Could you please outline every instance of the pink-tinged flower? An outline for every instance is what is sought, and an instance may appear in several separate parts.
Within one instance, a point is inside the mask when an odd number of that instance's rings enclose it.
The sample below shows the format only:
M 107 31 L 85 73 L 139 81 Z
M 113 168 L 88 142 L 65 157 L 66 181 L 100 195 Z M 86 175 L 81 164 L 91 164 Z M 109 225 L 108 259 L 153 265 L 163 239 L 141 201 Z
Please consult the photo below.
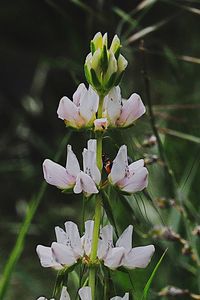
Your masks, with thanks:
M 93 126 L 93 123 L 96 118 L 96 113 L 98 109 L 99 98 L 98 96 L 91 86 L 90 86 L 88 90 L 82 82 L 78 87 L 76 91 L 73 96 L 73 101 L 71 101 L 68 97 L 64 96 L 60 101 L 57 112 L 59 118 L 63 120 L 64 120 L 65 124 L 68 126 L 79 129 L 85 127 L 89 127 Z
M 106 130 L 108 126 L 108 122 L 107 118 L 99 118 L 101 119 L 97 119 L 94 121 L 95 131 L 102 131 Z
M 80 288 L 78 292 L 81 300 L 92 300 L 91 288 L 87 286 Z M 62 290 L 60 298 L 60 300 L 71 300 L 71 299 L 66 287 L 63 287 Z M 129 299 L 129 295 L 127 292 L 122 298 L 117 296 L 117 297 L 112 298 L 109 300 L 120 300 L 120 299 L 124 300 L 128 300 Z M 41 297 L 36 300 L 47 300 L 47 298 L 43 297 Z M 56 300 L 54 299 L 49 299 L 52 300 Z
M 127 147 L 124 145 L 122 146 L 121 146 L 116 157 L 113 162 L 112 168 L 108 178 L 111 184 L 116 186 L 117 187 L 122 191 L 129 193 L 134 193 L 142 190 L 147 187 L 148 183 L 148 171 L 144 166 L 144 160 L 142 159 L 136 161 L 128 165 L 127 151 Z
M 137 247 L 132 248 L 132 240 L 133 226 L 129 225 L 122 234 L 117 241 L 115 248 L 113 245 L 113 228 L 111 225 L 107 225 L 101 229 L 100 234 L 101 239 L 99 240 L 98 258 L 103 261 L 105 266 L 112 269 L 115 269 L 121 266 L 129 269 L 140 268 L 144 268 L 148 265 L 155 250 L 154 246 L 152 245 Z
M 98 192 L 96 185 L 99 185 L 101 179 L 101 175 L 99 170 L 96 164 L 96 140 L 88 140 L 88 149 L 84 149 L 83 154 L 83 160 L 84 172 L 80 170 L 80 166 L 76 156 L 72 150 L 72 148 L 69 144 L 67 147 L 67 159 L 65 168 L 62 166 L 48 159 L 45 160 L 43 164 L 43 171 L 45 180 L 50 184 L 55 186 L 61 189 L 66 190 L 73 189 L 74 193 L 81 193 L 82 191 L 88 196 Z
M 146 110 L 144 105 L 139 95 L 135 93 L 130 96 L 128 100 L 122 98 L 121 95 L 121 91 L 119 86 L 112 88 L 111 90 L 105 98 L 104 101 L 104 109 L 103 116 L 107 118 L 111 127 L 126 127 L 131 125 L 140 117 L 144 114 Z

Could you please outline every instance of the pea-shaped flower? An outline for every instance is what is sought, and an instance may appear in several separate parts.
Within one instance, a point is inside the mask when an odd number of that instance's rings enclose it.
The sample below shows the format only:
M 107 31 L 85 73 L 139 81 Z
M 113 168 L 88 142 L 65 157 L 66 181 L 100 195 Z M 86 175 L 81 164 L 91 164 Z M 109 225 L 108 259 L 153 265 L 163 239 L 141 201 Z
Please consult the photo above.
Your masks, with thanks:
M 81 171 L 79 163 L 76 156 L 72 150 L 71 144 L 67 146 L 67 155 L 66 168 L 48 159 L 45 160 L 43 164 L 43 171 L 45 180 L 50 184 L 55 186 L 63 190 L 72 190 L 73 188 L 74 193 L 81 193 L 82 191 L 88 196 L 98 192 L 97 186 L 99 185 L 101 179 L 101 175 L 99 170 L 96 164 L 96 140 L 88 140 L 88 149 L 84 149 L 83 154 L 83 169 L 85 170 Z
M 134 93 L 130 96 L 128 100 L 122 98 L 121 93 L 120 87 L 118 86 L 117 86 L 112 88 L 104 100 L 104 109 L 103 116 L 107 118 L 110 127 L 127 127 L 133 125 L 135 121 L 139 118 L 144 114 L 146 110 L 144 105 L 139 95 L 135 93 Z
M 127 145 L 122 145 L 124 146 L 121 146 L 116 157 L 113 161 L 113 165 L 112 166 L 111 171 L 108 177 L 110 183 L 122 191 L 128 193 L 134 193 L 142 190 L 147 187 L 148 183 L 148 171 L 146 167 L 144 167 L 144 160 L 142 159 L 136 161 L 128 165 L 127 149 Z
M 100 236 L 101 238 L 99 242 L 98 257 L 99 259 L 103 260 L 104 265 L 111 269 L 115 269 L 122 266 L 129 269 L 144 268 L 148 265 L 155 250 L 154 246 L 152 245 L 137 247 L 132 248 L 132 240 L 133 226 L 131 225 L 128 226 L 116 242 L 116 246 L 114 248 L 113 241 L 113 228 L 111 225 L 107 225 L 101 229 Z
M 84 127 L 88 128 L 93 126 L 93 123 L 96 118 L 96 113 L 98 109 L 99 98 L 91 86 L 87 89 L 83 83 L 81 83 L 78 87 L 76 91 L 73 95 L 73 101 L 72 101 L 67 97 L 65 96 L 60 100 L 59 105 L 57 111 L 58 117 L 64 121 L 67 127 L 68 126 L 77 129 L 84 128 Z
M 81 300 L 92 300 L 91 288 L 87 286 L 80 288 L 78 292 Z M 63 287 L 61 293 L 60 300 L 71 300 L 71 299 L 66 287 Z M 127 293 L 123 296 L 125 297 L 121 297 L 117 296 L 110 299 L 111 300 L 120 300 L 120 299 L 124 300 L 128 300 L 129 298 L 129 294 Z M 46 300 L 48 299 L 44 297 L 40 297 L 36 300 Z M 54 299 L 49 299 L 52 300 L 56 300 Z

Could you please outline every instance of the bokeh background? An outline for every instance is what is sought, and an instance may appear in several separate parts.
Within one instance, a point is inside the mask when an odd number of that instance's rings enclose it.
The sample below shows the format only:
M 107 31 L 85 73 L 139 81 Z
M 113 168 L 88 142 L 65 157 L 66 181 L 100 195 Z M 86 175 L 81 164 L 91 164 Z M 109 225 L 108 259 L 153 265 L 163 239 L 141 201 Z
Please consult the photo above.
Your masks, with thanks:
M 56 275 L 54 271 L 41 268 L 34 248 L 38 243 L 49 245 L 54 238 L 54 225 L 62 225 L 67 220 L 73 220 L 81 225 L 81 213 L 82 197 L 63 194 L 53 187 L 44 185 L 41 164 L 45 158 L 56 158 L 61 164 L 65 164 L 66 144 L 70 142 L 79 158 L 88 137 L 86 133 L 70 132 L 57 117 L 56 111 L 60 98 L 64 95 L 71 97 L 79 82 L 85 82 L 83 67 L 85 58 L 89 51 L 89 42 L 97 31 L 108 32 L 110 40 L 116 32 L 121 40 L 123 47 L 122 51 L 129 64 L 121 85 L 123 97 L 128 97 L 133 91 L 140 94 L 147 108 L 147 115 L 137 122 L 135 126 L 125 131 L 109 132 L 105 140 L 104 152 L 114 158 L 119 146 L 124 143 L 128 144 L 129 155 L 132 159 L 145 157 L 150 175 L 150 182 L 147 192 L 121 198 L 114 191 L 110 191 L 110 202 L 119 233 L 131 222 L 134 226 L 134 245 L 143 245 L 153 242 L 156 246 L 156 253 L 147 269 L 133 271 L 128 274 L 123 272 L 113 273 L 112 277 L 117 291 L 121 294 L 124 290 L 131 291 L 133 299 L 138 299 L 141 291 L 164 250 L 168 250 L 156 276 L 148 299 L 169 299 L 170 290 L 162 290 L 168 286 L 176 286 L 174 299 L 195 299 L 200 293 L 200 263 L 199 256 L 200 242 L 199 168 L 200 160 L 200 40 L 199 36 L 200 20 L 200 1 L 184 0 L 104 1 L 58 0 L 28 0 L 9 1 L 1 0 L 0 7 L 0 126 L 1 130 L 0 149 L 1 200 L 0 205 L 0 293 L 1 299 L 10 300 L 14 299 L 31 300 L 42 294 L 46 294 L 50 299 Z M 28 234 L 23 236 L 12 255 L 10 255 L 27 212 L 33 220 L 24 227 Z M 92 218 L 94 202 L 87 204 L 87 217 Z M 69 283 L 73 290 L 77 280 L 77 275 L 74 271 Z M 157 135 L 157 142 L 152 142 Z

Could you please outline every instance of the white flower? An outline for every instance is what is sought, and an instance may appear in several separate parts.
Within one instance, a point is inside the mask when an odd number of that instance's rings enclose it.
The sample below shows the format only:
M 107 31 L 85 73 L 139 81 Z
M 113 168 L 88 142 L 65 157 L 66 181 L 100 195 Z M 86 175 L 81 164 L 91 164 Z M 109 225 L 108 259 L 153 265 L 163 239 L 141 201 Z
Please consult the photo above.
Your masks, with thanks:
M 81 300 L 92 300 L 91 288 L 87 286 L 80 288 L 78 292 Z M 60 298 L 60 300 L 69 300 L 71 299 L 68 292 L 66 287 L 63 287 L 62 290 Z M 116 296 L 116 297 L 109 299 L 112 300 L 120 300 L 120 299 L 124 300 L 128 300 L 129 298 L 129 294 L 127 293 L 122 297 Z M 44 297 L 40 297 L 36 300 L 48 300 L 48 299 Z M 56 300 L 54 299 L 49 299 L 52 300 Z
M 93 121 L 94 121 L 96 117 L 96 113 L 98 109 L 99 98 L 98 96 L 91 86 L 90 86 L 88 90 L 87 90 L 85 86 L 82 82 L 78 87 L 76 91 L 73 96 L 73 101 L 72 101 L 67 97 L 66 96 L 61 99 L 58 108 L 57 113 L 59 118 L 63 120 L 64 120 L 66 125 L 78 129 L 84 127 L 89 127 L 93 126 Z
M 108 122 L 107 118 L 99 118 L 101 119 L 97 119 L 94 121 L 95 131 L 103 131 L 107 129 L 108 127 Z
M 115 248 L 113 245 L 113 228 L 110 224 L 101 229 L 100 236 L 101 238 L 99 243 L 98 256 L 99 259 L 103 260 L 105 266 L 112 269 L 115 269 L 121 266 L 131 269 L 138 268 L 144 268 L 148 265 L 155 250 L 154 246 L 152 245 L 145 246 L 132 248 L 132 240 L 133 226 L 129 225 L 119 238 L 116 243 Z
M 55 230 L 57 242 L 52 243 L 51 247 L 45 247 L 41 245 L 37 245 L 36 251 L 39 257 L 41 265 L 44 267 L 52 267 L 57 269 L 61 269 L 65 266 L 71 266 L 76 263 L 78 259 L 82 257 L 84 252 L 81 241 L 77 225 L 71 221 L 65 222 L 65 231 L 61 228 L 57 226 Z
M 140 117 L 144 114 L 146 110 L 144 105 L 139 95 L 135 93 L 130 96 L 128 100 L 122 99 L 121 95 L 121 91 L 119 86 L 117 86 L 112 88 L 104 100 L 104 109 L 103 116 L 107 118 L 111 127 L 126 127 L 131 125 Z
M 43 171 L 45 180 L 50 184 L 55 186 L 61 189 L 67 190 L 73 188 L 74 193 L 80 193 L 83 191 L 86 195 L 90 195 L 98 192 L 96 185 L 99 185 L 101 179 L 101 175 L 99 170 L 96 164 L 96 140 L 88 140 L 88 149 L 84 149 L 83 154 L 83 160 L 84 172 L 80 171 L 80 166 L 76 156 L 72 150 L 71 144 L 67 146 L 67 159 L 65 168 L 62 166 L 48 159 L 45 160 L 43 164 Z
M 136 161 L 128 165 L 127 150 L 127 148 L 125 145 L 121 146 L 115 159 L 114 159 L 111 171 L 108 177 L 110 182 L 121 190 L 128 193 L 134 193 L 142 190 L 147 187 L 148 183 L 148 172 L 146 168 L 144 166 L 144 160 L 142 159 Z

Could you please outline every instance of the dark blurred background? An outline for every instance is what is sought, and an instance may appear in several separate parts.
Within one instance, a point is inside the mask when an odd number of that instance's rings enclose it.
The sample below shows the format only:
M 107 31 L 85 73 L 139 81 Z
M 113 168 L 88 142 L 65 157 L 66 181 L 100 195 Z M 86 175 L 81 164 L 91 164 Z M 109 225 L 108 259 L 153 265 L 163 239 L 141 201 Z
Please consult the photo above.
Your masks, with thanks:
M 154 266 L 164 248 L 169 247 L 167 256 L 155 281 L 150 299 L 168 299 L 168 296 L 158 296 L 158 292 L 167 285 L 174 285 L 182 289 L 187 289 L 196 294 L 200 293 L 200 280 L 199 261 L 185 255 L 181 241 L 169 242 L 155 226 L 170 226 L 192 246 L 198 256 L 199 245 L 198 234 L 193 232 L 200 223 L 199 192 L 200 132 L 200 40 L 199 36 L 200 20 L 200 1 L 178 0 L 113 1 L 49 0 L 9 1 L 1 0 L 0 5 L 0 126 L 1 130 L 0 149 L 1 198 L 0 207 L 0 270 L 2 271 L 16 240 L 20 225 L 24 218 L 27 206 L 40 189 L 43 179 L 41 164 L 46 157 L 53 159 L 56 153 L 60 151 L 59 163 L 64 164 L 66 152 L 62 139 L 70 132 L 58 118 L 56 112 L 59 100 L 64 95 L 71 97 L 79 82 L 85 82 L 83 67 L 85 58 L 89 51 L 89 42 L 97 31 L 108 32 L 110 40 L 116 32 L 121 40 L 123 47 L 122 52 L 129 62 L 127 70 L 121 85 L 123 97 L 127 97 L 133 92 L 139 93 L 148 108 L 148 88 L 145 84 L 143 72 L 144 68 L 149 78 L 152 107 L 156 122 L 156 130 L 160 135 L 163 147 L 160 154 L 158 145 L 148 146 L 148 137 L 154 133 L 148 116 L 143 117 L 135 126 L 125 132 L 109 133 L 111 140 L 106 139 L 104 151 L 114 157 L 118 146 L 126 142 L 129 148 L 129 155 L 133 158 L 144 157 L 153 163 L 149 165 L 150 179 L 149 191 L 154 203 L 142 195 L 128 201 L 133 207 L 135 218 L 118 202 L 113 208 L 120 230 L 124 229 L 128 222 L 137 223 L 136 244 L 146 244 L 154 239 L 158 250 L 153 261 Z M 14 271 L 6 299 L 34 299 L 42 293 L 50 296 L 55 278 L 55 272 L 41 268 L 34 249 L 38 243 L 49 245 L 54 238 L 54 225 L 61 225 L 67 220 L 74 220 L 80 224 L 81 196 L 62 195 L 57 189 L 49 186 L 45 192 L 26 238 L 23 253 Z M 71 132 L 70 142 L 79 157 L 88 137 L 86 133 Z M 143 286 L 150 273 L 150 269 L 136 273 Z M 171 171 L 167 170 L 163 161 L 163 154 Z M 180 299 L 190 299 L 191 295 L 187 293 Z M 139 50 L 143 39 L 145 51 Z M 88 216 L 92 216 L 90 206 Z M 129 289 L 129 283 L 125 282 L 125 286 Z M 164 201 L 164 209 L 160 203 Z M 185 215 L 180 209 L 186 210 Z M 119 274 L 118 281 L 122 280 Z

